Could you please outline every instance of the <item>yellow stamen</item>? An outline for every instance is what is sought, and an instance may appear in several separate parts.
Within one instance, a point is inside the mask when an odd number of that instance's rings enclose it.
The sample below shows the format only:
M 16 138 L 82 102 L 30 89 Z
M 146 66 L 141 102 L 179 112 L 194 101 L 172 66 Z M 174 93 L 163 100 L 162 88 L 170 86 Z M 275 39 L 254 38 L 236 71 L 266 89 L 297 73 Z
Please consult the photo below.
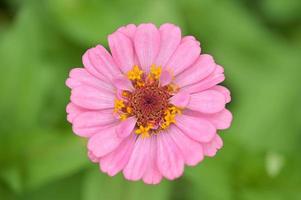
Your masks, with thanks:
M 164 122 L 159 126 L 163 129 L 165 129 L 171 124 L 169 124 L 165 122 Z
M 150 84 L 152 84 L 153 83 L 155 79 L 153 78 L 152 74 L 148 74 L 147 79 L 146 77 L 146 82 Z
M 127 113 L 130 113 L 128 114 L 132 113 L 132 108 L 131 107 L 127 107 L 126 109 Z
M 164 116 L 164 122 L 160 124 L 160 127 L 163 129 L 165 129 L 169 127 L 171 123 L 176 123 L 176 122 L 175 118 L 177 114 L 181 114 L 181 110 L 178 108 L 174 106 L 171 106 L 173 107 L 170 107 L 165 111 Z
M 170 123 L 175 123 L 176 122 L 175 119 L 176 114 L 172 114 L 168 111 L 166 115 L 165 114 L 164 119 L 168 126 Z
M 140 80 L 141 78 L 142 73 L 143 75 L 143 71 L 139 69 L 140 68 L 136 65 L 134 65 L 133 69 L 129 71 L 128 70 L 127 76 L 129 80 Z
M 151 74 L 153 75 L 155 79 L 159 79 L 162 71 L 162 68 L 160 66 L 156 67 L 157 66 L 153 64 L 153 66 L 152 64 L 150 71 L 151 69 Z
M 115 99 L 114 110 L 116 112 L 120 110 L 125 107 L 124 102 L 123 100 Z
M 173 114 L 181 114 L 182 113 L 180 108 L 173 106 L 169 108 L 169 111 Z
M 139 87 L 142 87 L 146 84 L 142 81 L 137 81 L 136 85 Z
M 127 91 L 122 91 L 122 96 L 127 97 L 129 96 L 129 92 Z
M 173 84 L 169 84 L 168 87 L 168 91 L 172 93 L 176 92 L 180 89 L 179 88 L 177 85 Z
M 121 115 L 120 113 L 119 119 L 122 121 L 126 120 L 128 116 L 127 114 L 123 113 Z
M 147 127 L 141 126 L 140 125 L 138 130 L 137 128 L 135 131 L 136 134 L 140 135 L 140 133 L 143 138 L 151 136 L 149 134 L 149 130 L 153 127 L 150 125 L 145 126 Z

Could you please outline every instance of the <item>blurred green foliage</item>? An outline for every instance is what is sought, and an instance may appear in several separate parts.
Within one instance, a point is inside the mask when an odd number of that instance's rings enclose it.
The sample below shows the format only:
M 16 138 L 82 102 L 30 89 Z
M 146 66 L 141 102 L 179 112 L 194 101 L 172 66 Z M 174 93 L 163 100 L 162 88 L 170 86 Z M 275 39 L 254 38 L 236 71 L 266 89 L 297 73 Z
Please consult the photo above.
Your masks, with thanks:
M 0 200 L 21 199 L 37 200 L 58 199 L 88 200 L 109 199 L 149 199 L 196 200 L 201 199 L 220 200 L 260 200 L 301 199 L 301 122 L 301 86 L 300 82 L 301 68 L 301 0 L 148 0 L 144 1 L 134 0 L 123 1 L 119 0 L 8 0 L 0 2 L 0 120 Z M 158 25 L 165 22 L 171 22 L 181 26 L 185 34 L 193 34 L 202 42 L 202 52 L 213 54 L 217 62 L 225 67 L 227 79 L 224 84 L 231 89 L 233 100 L 229 107 L 235 116 L 231 129 L 221 133 L 225 147 L 213 158 L 208 158 L 196 167 L 186 169 L 183 177 L 175 181 L 163 181 L 159 186 L 147 186 L 140 182 L 126 182 L 121 175 L 111 178 L 106 175 L 99 173 L 98 166 L 89 162 L 86 156 L 85 141 L 73 135 L 70 126 L 66 121 L 65 107 L 69 99 L 69 90 L 63 85 L 70 69 L 76 66 L 81 66 L 81 56 L 86 49 L 98 43 L 107 45 L 106 36 L 120 26 L 129 23 L 141 23 L 152 22 Z

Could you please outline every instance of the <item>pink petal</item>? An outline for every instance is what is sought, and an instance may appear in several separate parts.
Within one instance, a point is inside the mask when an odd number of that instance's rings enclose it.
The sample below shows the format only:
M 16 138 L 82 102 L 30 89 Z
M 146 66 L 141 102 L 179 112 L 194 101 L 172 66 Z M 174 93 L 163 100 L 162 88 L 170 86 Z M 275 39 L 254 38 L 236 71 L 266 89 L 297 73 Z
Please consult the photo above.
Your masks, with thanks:
M 150 152 L 148 157 L 149 157 L 147 166 L 148 166 L 143 176 L 143 179 L 144 183 L 149 184 L 157 184 L 161 181 L 162 177 L 162 174 L 159 172 L 156 161 L 157 157 L 156 158 L 157 141 L 157 137 L 158 136 L 154 135 L 150 138 Z
M 197 41 L 188 40 L 186 41 L 181 43 L 176 50 L 169 60 L 166 66 L 166 68 L 172 70 L 174 77 L 183 71 L 195 62 L 197 58 L 198 58 L 201 51 L 200 47 Z
M 134 62 L 134 52 L 133 45 L 130 39 L 126 36 L 120 32 L 116 31 L 118 32 L 112 33 L 114 34 L 109 35 L 108 40 L 109 42 L 109 46 L 111 50 L 112 55 L 116 63 L 121 70 L 121 71 L 125 73 L 131 70 L 135 63 Z
M 70 78 L 67 79 L 66 84 L 68 87 L 72 89 L 79 86 L 86 85 L 97 88 L 103 89 L 108 91 L 109 92 L 114 92 L 114 89 L 111 84 L 108 83 L 102 80 L 97 78 L 89 73 L 85 68 L 75 68 L 70 71 L 69 76 Z
M 216 65 L 213 59 L 213 57 L 207 54 L 201 54 L 198 59 L 192 66 L 188 68 L 182 73 L 178 75 L 175 79 L 175 83 L 180 86 L 182 87 L 188 85 L 198 82 L 206 77 L 212 73 L 216 67 Z
M 88 109 L 106 109 L 113 108 L 114 106 L 114 94 L 108 92 L 104 90 L 98 89 L 92 87 L 86 86 L 80 86 L 73 89 L 71 95 L 71 102 L 81 107 Z
M 116 97 L 117 99 L 121 99 L 126 100 L 124 96 L 123 95 L 123 90 L 119 89 L 117 89 L 116 93 Z
M 225 79 L 225 77 L 223 73 L 223 68 L 217 65 L 214 71 L 209 76 L 202 80 L 194 84 L 187 86 L 186 86 L 181 89 L 188 91 L 186 92 L 193 93 L 203 91 L 212 87 L 224 81 Z
M 232 120 L 232 114 L 229 110 L 225 109 L 221 111 L 221 112 L 213 114 L 207 117 L 217 129 L 228 129 L 230 127 Z
M 231 100 L 231 94 L 229 90 L 225 87 L 220 85 L 215 85 L 217 86 L 213 86 L 213 87 L 209 89 L 211 90 L 215 90 L 221 92 L 225 97 L 226 103 L 229 103 Z
M 135 146 L 128 162 L 126 166 L 123 171 L 123 173 L 126 179 L 131 180 L 137 180 L 141 179 L 147 168 L 149 152 L 150 152 L 150 142 L 149 138 L 145 138 L 139 137 L 136 141 Z
M 191 138 L 199 142 L 208 142 L 213 138 L 216 133 L 216 128 L 208 121 L 201 118 L 190 116 L 183 114 L 181 115 L 177 115 L 176 118 L 176 126 L 181 129 L 183 133 L 184 133 Z
M 89 138 L 88 145 L 88 150 L 92 152 L 96 157 L 101 157 L 106 155 L 111 152 L 118 147 L 122 140 L 122 139 L 119 138 L 115 133 L 116 126 L 114 126 L 103 130 Z
M 134 89 L 134 88 L 131 81 L 124 76 L 118 76 L 115 78 L 113 78 L 113 84 L 117 89 L 124 90 L 133 91 Z
M 135 117 L 130 117 L 123 121 L 118 125 L 116 129 L 116 133 L 120 138 L 124 138 L 129 136 L 132 132 L 135 127 L 137 120 Z
M 183 112 L 186 114 L 192 116 L 201 118 L 209 121 L 218 129 L 227 129 L 230 127 L 232 120 L 232 115 L 230 111 L 226 109 L 223 109 L 223 110 L 217 113 L 211 114 L 206 114 L 195 111 L 187 110 Z
M 170 103 L 176 106 L 181 108 L 185 108 L 188 104 L 190 100 L 190 94 L 185 91 L 181 91 L 179 92 L 175 95 L 170 98 Z
M 74 118 L 78 116 L 81 113 L 87 111 L 87 110 L 77 106 L 74 104 L 70 102 L 67 106 L 66 108 L 67 116 L 67 120 L 71 123 L 73 122 Z
M 100 163 L 100 168 L 102 171 L 107 173 L 108 175 L 113 176 L 117 174 L 119 172 L 124 169 L 124 168 L 128 162 L 133 150 L 135 143 L 136 137 L 137 136 L 133 135 L 123 140 L 116 150 L 101 158 Z
M 225 103 L 226 103 L 224 95 L 214 90 L 208 90 L 198 93 L 191 94 L 189 103 L 187 106 L 187 108 L 204 113 L 216 113 L 224 109 L 225 107 Z
M 135 32 L 136 32 L 136 25 L 134 24 L 128 24 L 128 25 L 121 27 L 116 31 L 118 31 L 122 33 L 128 37 L 133 40 Z
M 99 162 L 99 158 L 94 155 L 91 151 L 88 151 L 88 156 L 91 161 L 95 163 L 98 163 Z
M 73 128 L 73 132 L 77 135 L 81 137 L 84 137 L 89 138 L 99 132 L 100 132 L 105 129 L 109 128 L 113 126 L 117 126 L 117 123 L 114 123 L 106 125 L 92 127 L 88 127 L 81 129 Z
M 160 81 L 160 86 L 163 86 L 161 87 L 168 85 L 170 82 L 171 84 L 171 82 L 173 78 L 171 74 L 166 70 L 162 70 L 160 77 L 159 83 Z
M 181 39 L 181 32 L 180 28 L 172 24 L 167 23 L 162 25 L 161 25 L 159 29 L 160 35 L 160 47 L 159 52 L 156 58 L 155 63 L 158 67 L 159 66 L 165 67 L 165 66 L 170 58 L 177 48 L 180 43 Z
M 181 41 L 181 43 L 182 43 L 186 42 L 190 40 L 190 41 L 194 41 L 197 42 L 198 45 L 200 45 L 200 42 L 196 40 L 197 39 L 193 36 L 189 35 L 188 36 L 184 36 Z
M 122 27 L 117 30 L 118 31 L 122 33 L 128 37 L 129 37 L 133 45 L 134 43 L 134 39 L 135 33 L 137 28 L 136 25 L 132 24 L 129 24 L 129 25 Z M 140 65 L 136 54 L 134 52 L 134 63 L 138 65 L 139 67 Z
M 150 24 L 142 24 L 138 26 L 134 37 L 134 41 L 135 51 L 138 57 L 139 62 L 143 70 L 148 73 L 151 65 L 154 64 L 156 56 L 157 56 L 159 50 L 160 44 L 160 35 L 158 30 L 155 26 L 155 25 L 148 23 Z
M 91 111 L 83 112 L 76 117 L 73 121 L 73 131 L 77 134 L 81 136 L 90 136 L 90 134 L 86 135 L 91 129 L 96 130 L 99 128 L 109 125 L 117 121 L 117 120 L 113 115 L 113 109 L 107 109 L 109 110 Z
M 221 148 L 222 148 L 223 144 L 223 142 L 219 135 L 215 134 L 217 135 L 208 143 L 204 144 L 204 154 L 207 156 L 211 157 L 215 156 L 216 152 Z
M 177 126 L 172 125 L 168 130 L 168 133 L 172 138 L 180 150 L 184 158 L 186 164 L 190 166 L 194 166 L 198 164 L 199 162 L 203 160 L 204 156 L 203 152 L 203 148 L 202 145 L 194 140 L 191 139 L 182 133 L 181 130 L 176 127 Z
M 184 161 L 183 156 L 182 156 L 180 151 L 171 137 L 168 133 L 161 132 L 161 133 L 157 135 L 158 146 L 157 147 L 157 165 L 159 170 L 162 174 L 165 177 L 170 180 L 172 180 L 181 176 L 183 172 L 184 168 Z
M 121 73 L 110 54 L 107 51 L 103 46 L 99 45 L 95 46 L 97 47 L 88 50 L 88 55 L 90 59 L 90 61 L 98 72 L 99 72 L 104 76 L 110 80 L 116 75 L 120 74 Z
M 82 61 L 85 68 L 88 72 L 97 78 L 106 82 L 110 82 L 111 81 L 96 69 L 96 68 L 91 61 L 89 55 L 90 49 L 88 49 L 84 54 L 82 57 Z

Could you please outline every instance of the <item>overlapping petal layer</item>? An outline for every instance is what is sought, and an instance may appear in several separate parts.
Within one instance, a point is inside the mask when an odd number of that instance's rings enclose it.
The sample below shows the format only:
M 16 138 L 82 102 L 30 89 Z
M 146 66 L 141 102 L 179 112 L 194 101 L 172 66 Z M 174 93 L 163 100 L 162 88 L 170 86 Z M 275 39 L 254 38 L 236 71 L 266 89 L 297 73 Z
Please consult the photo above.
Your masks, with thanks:
M 71 70 L 66 84 L 71 90 L 71 101 L 66 108 L 68 121 L 72 124 L 73 130 L 77 135 L 88 138 L 88 155 L 91 161 L 99 163 L 101 171 L 113 176 L 122 171 L 127 180 L 142 180 L 148 184 L 158 184 L 164 177 L 171 180 L 183 175 L 184 165 L 194 166 L 201 162 L 205 156 L 213 157 L 223 144 L 222 140 L 216 130 L 229 128 L 232 120 L 232 113 L 224 107 L 231 101 L 230 91 L 223 86 L 217 85 L 225 79 L 223 68 L 214 61 L 213 57 L 207 54 L 201 54 L 200 43 L 192 36 L 182 37 L 180 28 L 172 24 L 163 24 L 158 28 L 152 24 L 142 24 L 138 26 L 131 24 L 120 28 L 108 37 L 110 53 L 101 45 L 87 50 L 83 57 L 84 68 L 76 68 Z M 127 74 L 134 66 L 139 66 L 147 75 L 153 65 L 161 67 L 159 83 L 163 87 L 175 87 L 173 96 L 169 99 L 169 103 L 176 106 L 183 111 L 175 116 L 175 122 L 164 130 L 146 137 L 135 134 L 137 118 L 133 116 L 120 120 L 114 109 L 116 97 L 122 98 L 122 91 L 135 91 L 131 81 L 125 78 Z

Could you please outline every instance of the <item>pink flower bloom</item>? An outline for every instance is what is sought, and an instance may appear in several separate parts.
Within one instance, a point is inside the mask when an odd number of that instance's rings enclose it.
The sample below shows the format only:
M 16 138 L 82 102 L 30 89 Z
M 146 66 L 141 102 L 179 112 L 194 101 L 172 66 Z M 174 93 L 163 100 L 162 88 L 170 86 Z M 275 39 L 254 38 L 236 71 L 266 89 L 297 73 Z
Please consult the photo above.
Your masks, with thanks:
M 142 24 L 138 26 L 131 24 L 120 28 L 108 37 L 111 54 L 101 45 L 87 50 L 83 56 L 83 68 L 72 69 L 66 83 L 71 90 L 71 102 L 67 105 L 68 120 L 72 125 L 74 133 L 82 137 L 88 138 L 88 155 L 92 162 L 99 163 L 101 171 L 113 176 L 122 171 L 126 180 L 142 180 L 148 184 L 157 184 L 164 177 L 170 180 L 180 177 L 183 173 L 184 165 L 194 166 L 201 162 L 205 156 L 213 157 L 223 144 L 222 140 L 217 133 L 217 129 L 228 129 L 231 123 L 232 116 L 225 106 L 231 99 L 229 90 L 223 86 L 217 85 L 225 79 L 223 68 L 216 63 L 211 55 L 201 53 L 200 43 L 192 36 L 186 36 L 182 37 L 180 28 L 172 24 L 162 24 L 159 29 L 152 24 Z

